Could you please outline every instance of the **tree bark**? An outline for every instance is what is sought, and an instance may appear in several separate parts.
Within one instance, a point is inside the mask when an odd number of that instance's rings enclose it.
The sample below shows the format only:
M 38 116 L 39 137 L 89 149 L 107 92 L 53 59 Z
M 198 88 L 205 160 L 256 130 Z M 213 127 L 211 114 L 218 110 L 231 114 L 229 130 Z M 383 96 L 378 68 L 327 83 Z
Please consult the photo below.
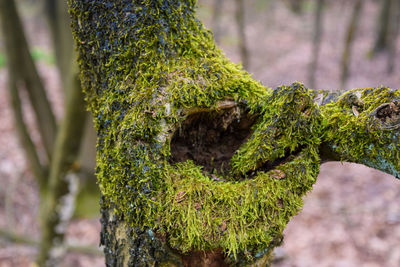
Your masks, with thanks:
M 77 46 L 84 90 L 93 116 L 98 134 L 97 153 L 97 174 L 102 195 L 101 207 L 102 219 L 101 243 L 104 247 L 107 266 L 266 266 L 270 262 L 272 249 L 282 243 L 282 232 L 292 216 L 301 210 L 303 197 L 316 181 L 321 160 L 347 160 L 362 163 L 385 171 L 399 177 L 400 163 L 397 159 L 399 152 L 393 141 L 399 138 L 399 103 L 394 100 L 400 96 L 399 91 L 382 88 L 353 90 L 338 97 L 329 93 L 310 90 L 298 83 L 273 89 L 264 87 L 238 66 L 230 62 L 215 45 L 212 36 L 195 17 L 195 1 L 164 0 L 160 1 L 130 1 L 70 0 L 73 33 Z

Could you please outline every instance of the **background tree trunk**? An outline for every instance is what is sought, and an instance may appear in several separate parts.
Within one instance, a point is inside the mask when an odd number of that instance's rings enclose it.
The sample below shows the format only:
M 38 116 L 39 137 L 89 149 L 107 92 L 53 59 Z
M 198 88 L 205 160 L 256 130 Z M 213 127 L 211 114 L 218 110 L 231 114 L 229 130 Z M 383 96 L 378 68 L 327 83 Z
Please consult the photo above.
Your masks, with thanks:
M 214 0 L 213 12 L 212 19 L 212 25 L 214 34 L 214 38 L 217 43 L 221 42 L 220 41 L 221 33 L 221 19 L 223 4 L 224 1 L 222 0 Z
M 392 2 L 397 1 L 395 0 L 382 0 L 381 3 L 381 9 L 377 23 L 377 33 L 373 49 L 373 53 L 375 53 L 379 52 L 388 48 L 389 29 L 391 20 L 390 18 Z
M 74 212 L 74 200 L 78 192 L 92 192 L 95 181 L 92 174 L 86 181 L 91 181 L 92 187 L 88 190 L 82 190 L 83 183 L 78 181 L 76 176 L 94 166 L 78 163 L 79 153 L 85 155 L 84 163 L 93 163 L 94 154 L 90 162 L 89 152 L 80 150 L 80 145 L 84 129 L 86 113 L 76 65 L 72 72 L 65 68 L 72 68 L 73 57 L 72 56 L 73 44 L 65 2 L 60 1 L 57 6 L 55 1 L 51 1 L 54 7 L 58 10 L 51 19 L 57 29 L 53 29 L 55 47 L 60 73 L 64 87 L 68 91 L 66 105 L 65 117 L 62 121 L 60 128 L 56 127 L 56 121 L 47 97 L 46 92 L 33 61 L 17 9 L 13 0 L 0 0 L 0 17 L 6 43 L 9 83 L 9 88 L 17 129 L 34 175 L 38 184 L 40 197 L 40 214 L 39 218 L 42 228 L 41 250 L 38 262 L 41 266 L 54 264 L 54 260 L 59 260 L 63 253 L 63 237 L 66 226 Z M 35 113 L 37 125 L 46 155 L 45 157 L 40 157 L 41 149 L 32 142 L 31 135 L 26 126 L 21 106 L 20 95 L 21 90 L 26 90 Z M 93 129 L 86 132 L 93 133 Z
M 323 31 L 323 9 L 325 0 L 317 0 L 315 12 L 314 28 L 312 40 L 312 56 L 311 61 L 309 67 L 309 87 L 313 89 L 316 85 L 315 83 L 317 66 L 318 64 L 318 60 L 320 49 L 321 40 Z
M 363 6 L 363 0 L 357 0 L 354 5 L 349 24 L 348 25 L 347 30 L 344 47 L 341 62 L 341 74 L 340 79 L 341 89 L 343 89 L 349 76 L 349 66 L 351 58 L 351 49 L 355 36 L 357 29 L 361 11 Z
M 57 130 L 55 117 L 49 102 L 43 85 L 30 54 L 29 48 L 25 37 L 22 25 L 13 0 L 2 0 L 0 3 L 0 17 L 2 21 L 3 32 L 6 38 L 6 48 L 8 60 L 11 87 L 19 88 L 26 90 L 33 108 L 41 137 L 48 159 L 51 158 L 52 148 L 54 144 Z
M 235 0 L 236 10 L 235 8 L 235 12 L 236 28 L 237 26 L 239 45 L 238 44 L 239 52 L 239 53 L 241 57 L 241 62 L 245 70 L 249 68 L 249 55 L 247 42 L 245 26 L 246 25 L 245 20 L 245 15 L 246 5 L 245 5 L 243 0 Z

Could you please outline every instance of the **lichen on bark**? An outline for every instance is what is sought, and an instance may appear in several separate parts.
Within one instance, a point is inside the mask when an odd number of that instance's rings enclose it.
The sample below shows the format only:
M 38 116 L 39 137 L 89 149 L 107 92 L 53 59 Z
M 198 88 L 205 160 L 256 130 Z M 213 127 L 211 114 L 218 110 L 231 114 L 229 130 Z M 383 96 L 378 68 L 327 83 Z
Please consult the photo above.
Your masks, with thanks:
M 233 266 L 262 262 L 266 264 L 273 248 L 281 243 L 283 230 L 292 216 L 299 212 L 303 204 L 302 197 L 312 188 L 319 171 L 321 147 L 325 149 L 325 155 L 357 161 L 369 148 L 364 147 L 364 153 L 347 154 L 346 135 L 335 136 L 340 124 L 350 122 L 360 126 L 367 121 L 362 119 L 375 107 L 368 104 L 362 114 L 354 119 L 346 118 L 348 111 L 344 98 L 319 107 L 315 99 L 319 94 L 298 83 L 273 89 L 267 88 L 256 81 L 238 65 L 231 63 L 214 43 L 212 35 L 195 17 L 195 1 L 161 0 L 128 1 L 70 0 L 73 32 L 77 44 L 83 84 L 90 109 L 94 116 L 98 134 L 97 157 L 97 174 L 102 195 L 102 243 L 106 245 L 106 259 L 111 266 L 130 262 L 168 262 L 168 255 L 180 255 L 182 265 L 191 266 L 188 257 L 200 251 L 211 257 L 222 255 L 224 262 Z M 368 103 L 372 101 L 366 90 L 362 101 Z M 123 253 L 126 247 L 131 248 L 129 256 Z M 381 157 L 393 160 L 392 154 Z M 365 136 L 354 136 L 354 142 Z M 121 234 L 121 225 L 126 232 Z

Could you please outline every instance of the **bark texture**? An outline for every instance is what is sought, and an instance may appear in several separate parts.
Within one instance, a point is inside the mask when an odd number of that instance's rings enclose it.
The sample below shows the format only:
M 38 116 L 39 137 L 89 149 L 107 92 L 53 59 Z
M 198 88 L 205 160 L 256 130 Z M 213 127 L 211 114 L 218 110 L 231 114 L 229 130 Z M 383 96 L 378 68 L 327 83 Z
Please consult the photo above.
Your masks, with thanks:
M 237 65 L 231 63 L 215 45 L 211 35 L 194 16 L 195 1 L 162 0 L 158 1 L 131 1 L 70 0 L 70 9 L 74 37 L 77 45 L 84 89 L 98 134 L 97 155 L 97 174 L 102 195 L 102 240 L 108 266 L 268 266 L 273 248 L 281 243 L 283 230 L 292 216 L 302 209 L 302 196 L 311 189 L 316 180 L 321 160 L 346 160 L 363 163 L 400 177 L 399 151 L 393 142 L 398 139 L 399 109 L 399 92 L 385 88 L 352 90 L 339 97 L 328 93 L 309 90 L 299 83 L 272 89 L 263 86 Z

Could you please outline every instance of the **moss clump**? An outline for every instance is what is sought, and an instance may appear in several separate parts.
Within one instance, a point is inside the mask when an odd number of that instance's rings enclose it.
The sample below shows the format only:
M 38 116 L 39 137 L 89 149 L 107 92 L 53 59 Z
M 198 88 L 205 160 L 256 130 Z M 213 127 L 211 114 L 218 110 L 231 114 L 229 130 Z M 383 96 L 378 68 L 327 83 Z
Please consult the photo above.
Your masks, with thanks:
M 104 200 L 102 205 L 104 209 L 113 208 L 117 216 L 134 227 L 149 228 L 168 238 L 167 242 L 182 253 L 193 250 L 208 250 L 220 248 L 230 255 L 243 255 L 249 260 L 265 255 L 280 242 L 283 230 L 290 218 L 302 208 L 302 195 L 310 190 L 318 174 L 321 115 L 313 101 L 313 93 L 298 83 L 273 90 L 265 88 L 243 71 L 239 65 L 232 64 L 215 45 L 211 35 L 194 16 L 195 1 L 151 0 L 136 1 L 120 0 L 116 1 L 88 0 L 78 1 L 70 0 L 70 11 L 73 18 L 73 30 L 78 49 L 83 84 L 90 109 L 93 113 L 98 134 L 97 157 L 97 175 Z M 254 133 L 231 159 L 232 169 L 227 182 L 216 181 L 199 166 L 190 161 L 171 164 L 171 137 L 194 109 L 205 109 L 209 112 L 217 112 L 219 103 L 228 99 L 245 106 L 246 110 L 258 118 L 253 127 Z

